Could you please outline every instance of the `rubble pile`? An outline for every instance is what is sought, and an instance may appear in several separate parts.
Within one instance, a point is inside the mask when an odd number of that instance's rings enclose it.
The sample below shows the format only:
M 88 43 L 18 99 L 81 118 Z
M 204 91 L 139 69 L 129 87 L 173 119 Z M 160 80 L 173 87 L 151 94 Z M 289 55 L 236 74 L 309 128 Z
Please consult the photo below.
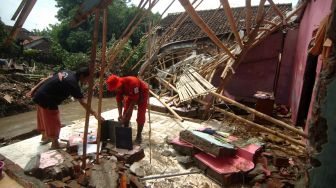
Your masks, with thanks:
M 307 161 L 304 151 L 292 145 L 281 139 L 273 139 L 267 135 L 260 135 L 252 130 L 249 131 L 248 137 L 244 133 L 237 124 L 228 126 L 220 127 L 221 131 L 217 131 L 209 128 L 194 130 L 187 130 L 181 131 L 179 136 L 170 142 L 175 150 L 179 153 L 178 160 L 181 165 L 195 166 L 202 170 L 204 174 L 218 183 L 223 186 L 237 186 L 235 185 L 254 187 L 290 187 L 299 186 L 300 182 L 304 185 L 304 179 Z M 237 134 L 233 135 L 227 132 L 225 134 L 223 130 L 232 132 L 234 130 Z
M 78 151 L 68 147 L 67 151 L 61 150 L 51 150 L 34 156 L 26 166 L 24 170 L 25 174 L 37 178 L 50 187 L 126 187 L 127 185 L 133 187 L 144 187 L 137 177 L 138 169 L 131 165 L 135 162 L 141 160 L 144 156 L 143 149 L 138 146 L 132 152 L 127 150 L 117 149 L 109 143 L 102 151 L 98 163 L 96 161 L 96 154 L 88 154 L 86 161 L 85 169 L 81 169 L 82 163 L 82 159 L 80 155 L 78 155 Z
M 0 117 L 2 117 L 19 113 L 28 111 L 32 109 L 33 108 L 33 104 L 31 100 L 24 95 L 35 85 L 35 81 L 32 80 L 21 75 L 15 74 L 0 74 Z

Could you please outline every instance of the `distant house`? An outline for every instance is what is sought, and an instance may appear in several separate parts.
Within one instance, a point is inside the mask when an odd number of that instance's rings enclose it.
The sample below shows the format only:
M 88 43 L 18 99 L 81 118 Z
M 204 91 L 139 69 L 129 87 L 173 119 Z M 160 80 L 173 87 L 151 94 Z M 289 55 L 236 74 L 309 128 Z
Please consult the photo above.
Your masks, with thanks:
M 29 39 L 29 38 L 32 34 L 31 32 L 24 28 L 21 28 L 16 36 L 16 39 L 20 41 L 23 41 Z M 4 27 L 6 32 L 9 33 L 11 32 L 12 28 L 12 26 L 5 25 L 5 27 Z
M 30 36 L 29 38 L 23 41 L 24 50 L 25 49 L 33 49 L 45 52 L 49 52 L 50 50 L 50 46 L 51 44 L 49 39 L 45 37 L 39 36 Z

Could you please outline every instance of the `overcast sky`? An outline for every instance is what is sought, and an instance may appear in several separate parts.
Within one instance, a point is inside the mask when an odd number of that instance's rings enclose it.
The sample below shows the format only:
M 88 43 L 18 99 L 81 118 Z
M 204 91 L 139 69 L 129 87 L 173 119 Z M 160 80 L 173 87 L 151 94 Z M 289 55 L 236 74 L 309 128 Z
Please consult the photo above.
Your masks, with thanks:
M 55 7 L 56 3 L 54 0 L 37 0 L 35 5 L 28 17 L 23 27 L 29 30 L 35 29 L 39 29 L 41 30 L 49 26 L 49 24 L 54 24 L 58 22 L 57 18 L 55 16 L 57 13 L 57 8 Z M 10 20 L 19 5 L 22 0 L 7 0 L 1 3 L 0 10 L 0 17 L 3 22 L 8 25 L 14 25 L 15 22 Z M 220 0 L 203 0 L 202 4 L 196 10 L 213 9 L 218 8 L 220 4 Z M 152 11 L 162 13 L 165 9 L 173 0 L 159 0 L 159 3 L 154 7 Z M 175 12 L 180 12 L 184 11 L 183 7 L 180 4 L 178 0 L 175 1 L 171 8 L 166 12 L 170 13 Z M 245 0 L 229 0 L 231 7 L 236 7 L 245 6 Z M 298 0 L 272 0 L 276 3 L 290 3 L 294 6 L 296 5 Z M 259 0 L 252 0 L 252 5 L 259 5 Z M 137 5 L 140 0 L 131 0 L 131 2 Z

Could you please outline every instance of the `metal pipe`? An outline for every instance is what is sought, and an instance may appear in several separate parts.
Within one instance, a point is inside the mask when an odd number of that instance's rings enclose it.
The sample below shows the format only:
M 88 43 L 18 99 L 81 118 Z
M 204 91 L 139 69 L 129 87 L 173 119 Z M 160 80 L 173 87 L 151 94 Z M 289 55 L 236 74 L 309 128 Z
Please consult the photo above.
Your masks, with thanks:
M 193 171 L 189 172 L 185 172 L 173 174 L 167 174 L 159 175 L 149 176 L 141 178 L 139 179 L 143 181 L 147 180 L 158 179 L 171 177 L 180 176 L 184 175 L 197 174 L 201 173 L 201 171 Z

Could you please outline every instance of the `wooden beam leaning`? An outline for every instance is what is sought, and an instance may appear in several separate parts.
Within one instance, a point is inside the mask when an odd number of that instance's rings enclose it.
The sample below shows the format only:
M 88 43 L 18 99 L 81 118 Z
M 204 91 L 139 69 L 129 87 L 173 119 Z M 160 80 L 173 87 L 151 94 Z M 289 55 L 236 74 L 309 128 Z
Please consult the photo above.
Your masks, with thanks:
M 175 87 L 165 80 L 157 77 L 155 77 L 156 81 L 157 79 L 158 81 L 171 89 L 173 89 L 177 94 L 178 92 L 178 91 Z
M 304 147 L 306 146 L 304 143 L 298 140 L 292 138 L 283 134 L 273 130 L 265 127 L 256 123 L 252 122 L 241 117 L 232 113 L 217 107 L 215 107 L 215 110 L 229 116 L 234 118 L 242 122 L 246 125 L 248 125 L 256 128 L 264 132 L 266 132 L 283 139 L 290 142 L 291 143 Z M 195 100 L 202 104 L 207 104 L 206 102 L 199 100 Z
M 24 5 L 12 29 L 5 41 L 5 46 L 8 46 L 13 40 L 22 27 L 31 11 L 35 4 L 37 0 L 27 0 L 27 1 Z
M 149 6 L 147 10 L 147 11 L 144 12 L 138 20 L 129 30 L 125 35 L 124 38 L 121 38 L 117 45 L 108 52 L 108 57 L 109 63 L 107 64 L 107 68 L 108 68 L 113 65 L 112 64 L 115 59 L 126 43 L 137 27 L 145 17 L 155 5 L 158 1 L 158 0 L 155 1 L 155 2 L 150 5 Z M 149 0 L 145 1 L 147 2 Z
M 27 1 L 28 0 L 22 0 L 19 6 L 15 12 L 11 19 L 12 21 L 16 21 L 15 20 L 20 12 L 21 12 L 23 8 Z
M 250 33 L 251 29 L 251 25 L 252 13 L 251 0 L 246 0 L 246 8 L 245 6 L 246 14 L 245 22 L 246 28 L 246 34 L 248 35 Z
M 232 13 L 230 5 L 228 1 L 229 0 L 220 0 L 222 5 L 223 5 L 224 10 L 225 14 L 230 26 L 231 30 L 231 32 L 233 32 L 236 41 L 240 47 L 241 48 L 243 48 L 243 44 L 238 32 L 237 25 Z
M 245 110 L 271 122 L 279 126 L 290 130 L 304 137 L 304 138 L 308 138 L 308 135 L 302 131 L 297 129 L 290 125 L 274 118 L 265 114 L 262 113 L 254 109 L 248 107 L 242 104 L 224 96 L 214 92 L 209 92 L 216 97 L 221 99 L 240 108 Z
M 267 0 L 271 5 L 275 12 L 280 16 L 282 20 L 285 20 L 285 16 L 284 15 L 281 11 L 273 1 L 274 0 Z
M 99 93 L 98 108 L 97 112 L 99 117 L 101 116 L 102 108 L 103 87 L 104 76 L 106 63 L 106 44 L 107 24 L 107 18 L 108 12 L 107 8 L 104 8 L 103 13 L 103 29 L 102 38 L 101 57 L 101 63 L 99 81 Z M 101 119 L 98 119 L 98 123 L 97 138 L 97 146 L 96 159 L 96 163 L 99 163 L 100 143 L 101 137 L 101 123 L 102 125 Z
M 86 169 L 86 157 L 87 141 L 87 137 L 89 124 L 89 120 L 91 105 L 93 90 L 93 80 L 95 67 L 96 55 L 96 51 L 98 40 L 99 20 L 100 15 L 98 10 L 99 9 L 95 10 L 95 17 L 94 24 L 93 37 L 91 51 L 90 63 L 89 68 L 90 72 L 89 79 L 89 86 L 87 102 L 86 110 L 85 123 L 84 129 L 83 148 L 82 165 L 82 169 Z
M 161 100 L 159 96 L 154 93 L 153 91 L 149 90 L 150 94 L 152 95 L 162 103 L 175 117 L 182 122 L 184 121 L 182 117 L 177 114 L 172 108 L 163 101 Z
M 263 19 L 264 15 L 264 5 L 266 0 L 260 0 L 260 1 L 257 12 L 256 19 L 256 23 L 262 22 L 260 21 Z
M 235 57 L 230 51 L 221 41 L 215 34 L 212 30 L 202 19 L 197 13 L 188 0 L 179 0 L 181 4 L 192 19 L 194 22 L 196 24 L 204 31 L 207 35 L 217 46 L 225 51 L 231 58 L 235 59 Z

